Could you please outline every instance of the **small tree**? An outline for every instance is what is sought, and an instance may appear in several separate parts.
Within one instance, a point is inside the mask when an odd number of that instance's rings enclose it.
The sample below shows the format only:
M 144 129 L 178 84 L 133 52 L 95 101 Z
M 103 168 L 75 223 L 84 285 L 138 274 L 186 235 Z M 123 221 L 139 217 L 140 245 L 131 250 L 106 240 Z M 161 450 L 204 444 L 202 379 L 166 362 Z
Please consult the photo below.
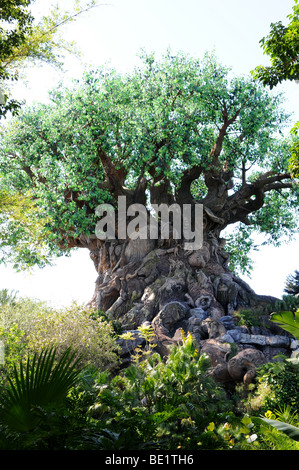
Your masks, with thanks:
M 287 278 L 284 290 L 287 294 L 292 295 L 294 295 L 299 294 L 299 271 L 297 270 L 296 269 L 293 275 L 290 274 Z

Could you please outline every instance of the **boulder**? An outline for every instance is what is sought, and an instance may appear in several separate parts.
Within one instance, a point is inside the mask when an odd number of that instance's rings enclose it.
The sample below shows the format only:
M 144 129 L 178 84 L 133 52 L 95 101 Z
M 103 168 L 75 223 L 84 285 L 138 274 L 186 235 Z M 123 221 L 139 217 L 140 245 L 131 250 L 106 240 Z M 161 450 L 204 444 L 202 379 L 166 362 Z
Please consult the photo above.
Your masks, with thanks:
M 256 375 L 256 371 L 257 367 L 266 362 L 266 358 L 262 352 L 256 349 L 248 348 L 241 351 L 235 356 L 228 361 L 227 369 L 230 376 L 235 382 L 242 382 L 247 385 L 252 382 L 252 381 Z
M 213 368 L 219 364 L 225 364 L 227 356 L 230 352 L 231 349 L 229 344 L 220 342 L 215 339 L 208 339 L 206 340 L 200 341 L 200 349 L 202 354 L 204 353 L 208 355 L 210 359 Z

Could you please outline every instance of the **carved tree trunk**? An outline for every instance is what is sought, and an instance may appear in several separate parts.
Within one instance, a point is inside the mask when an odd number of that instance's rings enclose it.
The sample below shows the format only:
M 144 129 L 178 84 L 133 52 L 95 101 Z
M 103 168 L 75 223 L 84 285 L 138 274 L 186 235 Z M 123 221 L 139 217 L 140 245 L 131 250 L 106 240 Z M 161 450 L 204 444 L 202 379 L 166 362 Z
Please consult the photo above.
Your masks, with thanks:
M 168 346 L 180 339 L 181 328 L 186 332 L 190 331 L 199 342 L 202 338 L 204 328 L 209 329 L 209 338 L 213 338 L 213 321 L 230 314 L 238 308 L 259 305 L 263 306 L 275 299 L 256 295 L 248 285 L 229 270 L 229 255 L 223 250 L 224 240 L 216 236 L 217 231 L 211 229 L 216 224 L 207 216 L 202 248 L 196 251 L 186 251 L 181 243 L 174 240 L 166 240 L 163 244 L 158 240 L 134 240 L 103 242 L 98 240 L 91 253 L 98 275 L 94 296 L 91 303 L 99 309 L 107 313 L 111 319 L 118 319 L 126 329 L 133 330 L 148 321 L 153 327 L 157 337 L 158 347 L 163 354 Z

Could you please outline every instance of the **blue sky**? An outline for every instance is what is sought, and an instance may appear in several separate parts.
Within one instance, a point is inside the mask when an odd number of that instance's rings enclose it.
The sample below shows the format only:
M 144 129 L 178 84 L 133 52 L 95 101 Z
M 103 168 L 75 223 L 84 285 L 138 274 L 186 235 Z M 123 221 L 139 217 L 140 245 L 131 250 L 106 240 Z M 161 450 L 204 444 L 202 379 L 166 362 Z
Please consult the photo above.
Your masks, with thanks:
M 182 51 L 200 59 L 207 51 L 213 51 L 223 64 L 231 67 L 234 74 L 248 75 L 255 66 L 268 63 L 267 57 L 263 55 L 259 42 L 261 38 L 268 33 L 271 22 L 286 21 L 286 16 L 292 12 L 293 0 L 183 0 L 113 0 L 83 15 L 74 23 L 64 29 L 64 34 L 68 39 L 75 40 L 82 54 L 80 60 L 71 57 L 67 58 L 63 73 L 46 66 L 28 69 L 26 76 L 26 83 L 16 86 L 15 93 L 29 104 L 35 101 L 46 101 L 48 93 L 60 80 L 65 82 L 74 78 L 80 78 L 85 67 L 96 67 L 108 63 L 123 71 L 130 70 L 138 61 L 137 55 L 142 48 L 149 52 L 164 53 L 168 47 L 174 52 Z M 73 299 L 83 303 L 91 298 L 96 277 L 96 273 L 86 250 L 79 250 L 70 258 L 59 259 L 55 266 L 41 270 L 35 270 L 33 274 L 16 273 L 10 268 L 0 267 L 0 287 L 18 290 L 20 295 L 33 297 L 49 301 L 57 305 L 68 305 Z M 254 270 L 250 279 L 243 277 L 259 294 L 281 296 L 287 275 L 299 269 L 298 248 L 299 237 L 289 245 L 284 245 L 278 248 L 264 247 L 254 255 Z M 284 91 L 286 98 L 285 108 L 294 113 L 294 122 L 298 119 L 299 84 L 287 83 L 278 87 L 276 91 Z M 35 14 L 43 14 L 54 2 L 43 0 L 37 0 L 34 8 Z M 73 4 L 72 0 L 63 0 L 63 7 Z

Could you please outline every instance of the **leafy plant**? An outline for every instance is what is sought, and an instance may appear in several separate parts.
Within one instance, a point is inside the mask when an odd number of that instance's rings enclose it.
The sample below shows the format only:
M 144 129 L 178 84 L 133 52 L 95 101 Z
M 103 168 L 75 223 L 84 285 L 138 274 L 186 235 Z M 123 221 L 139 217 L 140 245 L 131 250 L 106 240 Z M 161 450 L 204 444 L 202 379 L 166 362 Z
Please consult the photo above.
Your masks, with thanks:
M 295 338 L 299 339 L 299 308 L 296 312 L 286 311 L 284 311 L 276 313 L 272 313 L 270 317 L 271 321 L 272 321 L 277 324 L 282 328 L 292 334 Z
M 267 424 L 284 433 L 290 437 L 290 438 L 296 440 L 294 441 L 299 441 L 299 428 L 287 423 L 272 419 L 264 418 L 260 418 L 261 421 L 266 423 Z
M 146 445 L 151 445 L 161 449 L 188 448 L 221 448 L 227 446 L 220 433 L 212 432 L 206 428 L 214 420 L 217 424 L 220 418 L 217 413 L 229 409 L 224 390 L 216 384 L 208 374 L 210 362 L 207 356 L 200 354 L 191 335 L 184 337 L 181 345 L 172 348 L 168 357 L 164 362 L 158 354 L 148 355 L 142 362 L 135 362 L 108 383 L 102 383 L 99 389 L 99 395 L 93 411 L 95 417 L 106 424 L 106 428 L 120 436 L 122 440 L 131 436 L 131 442 L 127 443 L 130 449 L 142 448 Z M 110 445 L 121 445 L 115 442 Z M 150 331 L 145 332 L 150 335 Z
M 118 360 L 115 334 L 111 323 L 94 313 L 93 309 L 74 303 L 67 307 L 59 309 L 51 308 L 44 302 L 21 298 L 16 301 L 14 305 L 8 304 L 0 307 L 0 339 L 6 340 L 12 327 L 24 332 L 21 341 L 24 351 L 31 354 L 40 352 L 45 348 L 55 347 L 58 356 L 71 346 L 77 351 L 85 365 L 89 364 L 99 368 L 116 365 Z
M 260 310 L 256 310 L 256 309 L 251 308 L 249 309 L 241 309 L 237 311 L 234 312 L 234 316 L 240 325 L 245 326 L 251 327 L 252 326 L 261 326 L 263 322 L 263 314 Z
M 285 358 L 280 361 L 266 363 L 259 367 L 257 371 L 257 378 L 256 387 L 247 399 L 247 403 L 251 408 L 251 412 L 254 411 L 262 414 L 267 412 L 269 410 L 282 409 L 287 406 L 289 406 L 293 412 L 298 413 L 299 395 L 299 363 Z
M 18 292 L 13 290 L 11 291 L 10 291 L 7 289 L 1 289 L 0 292 L 0 306 L 8 304 L 13 305 L 14 305 L 17 297 Z
M 292 449 L 297 450 L 299 448 L 295 441 L 299 441 L 298 415 L 296 412 L 292 412 L 291 407 L 288 405 L 281 410 L 275 410 L 275 412 L 267 411 L 264 416 L 252 418 L 253 422 L 259 425 L 259 429 L 262 441 L 270 443 L 276 448 L 288 450 Z
M 24 432 L 28 432 L 37 426 L 41 420 L 41 409 L 45 409 L 54 408 L 60 405 L 65 398 L 69 390 L 76 382 L 79 376 L 80 371 L 77 367 L 79 359 L 74 356 L 77 355 L 68 348 L 56 363 L 56 353 L 55 349 L 46 349 L 38 357 L 36 353 L 31 360 L 29 357 L 25 367 L 20 360 L 19 371 L 15 366 L 12 376 L 8 378 L 9 385 L 5 390 L 2 398 L 1 415 L 2 422 L 14 430 Z

